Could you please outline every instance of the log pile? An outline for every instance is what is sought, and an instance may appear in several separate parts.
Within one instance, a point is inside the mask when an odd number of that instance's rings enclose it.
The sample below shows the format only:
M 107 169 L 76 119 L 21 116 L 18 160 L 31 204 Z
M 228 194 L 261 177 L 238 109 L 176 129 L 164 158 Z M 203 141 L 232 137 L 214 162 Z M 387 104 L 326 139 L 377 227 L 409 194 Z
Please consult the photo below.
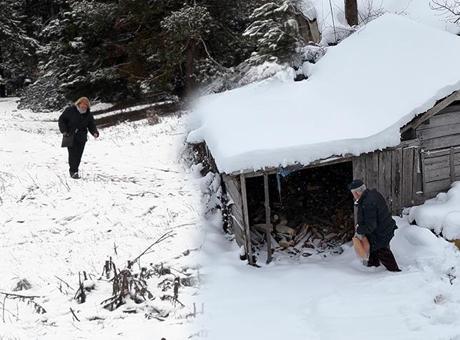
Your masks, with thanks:
M 271 241 L 273 251 L 285 251 L 295 254 L 300 254 L 306 257 L 314 254 L 331 252 L 334 253 L 341 252 L 340 246 L 345 243 L 350 241 L 354 232 L 352 217 L 343 210 L 338 208 L 336 214 L 332 215 L 330 220 L 313 217 L 307 222 L 303 222 L 296 226 L 292 227 L 286 218 L 279 218 L 276 214 L 274 217 L 275 223 L 271 235 Z M 256 227 L 252 229 L 252 239 L 254 244 L 259 248 L 264 247 L 266 237 L 260 228 Z
M 280 180 L 273 177 L 270 186 L 270 203 L 271 217 L 270 221 L 273 227 L 271 233 L 272 238 L 271 243 L 274 251 L 281 250 L 306 256 L 318 253 L 331 252 L 341 252 L 341 245 L 351 240 L 354 232 L 353 211 L 353 203 L 352 196 L 347 188 L 348 178 L 347 169 L 340 166 L 310 170 L 297 171 Z M 254 186 L 254 191 L 248 195 L 251 227 L 265 223 L 265 208 L 263 204 L 263 190 Z M 260 249 L 265 244 L 266 234 L 257 227 L 252 227 L 253 244 Z

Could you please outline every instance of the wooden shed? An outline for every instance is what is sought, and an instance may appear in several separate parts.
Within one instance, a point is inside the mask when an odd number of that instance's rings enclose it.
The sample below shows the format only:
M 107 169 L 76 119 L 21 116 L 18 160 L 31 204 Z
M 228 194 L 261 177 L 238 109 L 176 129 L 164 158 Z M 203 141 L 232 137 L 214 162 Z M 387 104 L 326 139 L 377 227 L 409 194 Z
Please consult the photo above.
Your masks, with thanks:
M 435 196 L 440 192 L 447 191 L 454 181 L 460 181 L 460 92 L 457 91 L 439 102 L 428 111 L 418 116 L 401 128 L 401 143 L 397 146 L 362 154 L 358 156 L 333 156 L 313 162 L 305 166 L 293 166 L 294 171 L 298 171 L 325 167 L 348 163 L 352 170 L 348 179 L 359 178 L 363 180 L 368 187 L 376 189 L 384 195 L 393 214 L 399 215 L 404 207 L 408 207 L 422 203 L 426 200 Z M 247 188 L 247 181 L 257 177 L 262 178 L 265 209 L 265 223 L 270 233 L 272 224 L 271 201 L 269 183 L 269 176 L 277 174 L 279 169 L 273 168 L 257 171 L 228 174 L 222 174 L 223 183 L 231 206 L 232 229 L 239 244 L 244 245 L 246 250 L 250 253 L 249 243 L 251 232 L 250 213 L 248 205 Z M 344 181 L 343 188 L 349 183 Z
M 300 82 L 280 82 L 274 79 L 206 98 L 196 108 L 199 124 L 189 135 L 188 142 L 204 144 L 210 158 L 215 159 L 216 171 L 221 173 L 223 185 L 230 207 L 230 222 L 236 241 L 243 247 L 250 262 L 254 261 L 253 252 L 254 231 L 264 234 L 267 247 L 267 261 L 271 260 L 271 237 L 275 224 L 279 223 L 279 212 L 287 214 L 301 235 L 302 219 L 316 221 L 315 225 L 332 224 L 344 230 L 344 235 L 351 237 L 353 230 L 353 201 L 346 187 L 353 178 L 361 178 L 369 188 L 375 188 L 383 194 L 393 214 L 400 214 L 403 208 L 419 204 L 443 191 L 447 191 L 452 183 L 460 179 L 460 64 L 455 56 L 460 54 L 460 37 L 416 23 L 403 17 L 387 14 L 373 21 L 331 50 L 315 66 L 310 79 Z M 436 67 L 424 67 L 436 60 Z

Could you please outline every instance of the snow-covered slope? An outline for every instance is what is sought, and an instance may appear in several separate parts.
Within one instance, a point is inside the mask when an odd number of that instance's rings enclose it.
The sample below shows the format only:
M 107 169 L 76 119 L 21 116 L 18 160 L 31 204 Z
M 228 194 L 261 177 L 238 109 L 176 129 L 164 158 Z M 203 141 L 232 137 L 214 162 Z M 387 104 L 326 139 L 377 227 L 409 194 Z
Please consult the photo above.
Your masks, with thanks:
M 201 193 L 194 176 L 180 160 L 184 145 L 185 129 L 181 118 L 175 117 L 164 119 L 157 125 L 150 125 L 143 121 L 102 129 L 100 140 L 91 139 L 87 144 L 81 167 L 83 179 L 75 181 L 68 176 L 67 150 L 60 147 L 60 137 L 56 122 L 43 121 L 57 118 L 58 113 L 43 114 L 17 110 L 14 99 L 0 99 L 0 291 L 29 296 L 37 294 L 36 302 L 46 310 L 45 314 L 36 313 L 32 304 L 0 295 L 0 339 L 154 339 L 183 340 L 197 331 L 193 326 L 193 303 L 201 310 L 197 283 L 198 249 L 201 244 Z M 175 269 L 174 276 L 184 277 L 190 275 L 191 286 L 182 285 L 179 290 L 179 299 L 186 307 L 159 298 L 166 294 L 172 294 L 172 290 L 162 291 L 161 280 L 170 279 L 170 275 L 149 278 L 149 286 L 156 299 L 139 305 L 127 304 L 112 312 L 103 308 L 101 302 L 112 296 L 112 283 L 101 273 L 106 260 L 111 257 L 119 270 L 125 268 L 128 260 L 132 260 L 162 235 L 170 231 L 176 235 L 152 248 L 152 252 L 141 257 L 140 264 L 151 270 L 151 264 Z M 88 292 L 86 302 L 80 305 L 74 300 L 80 275 L 84 270 L 95 284 L 95 290 Z M 13 291 L 21 279 L 27 279 L 32 289 Z M 164 317 L 159 322 L 155 309 L 159 310 Z
M 193 130 L 187 138 L 190 143 L 205 141 L 212 153 L 221 172 L 231 172 L 289 165 L 297 162 L 304 164 L 333 155 L 358 154 L 399 144 L 400 139 L 399 128 L 417 115 L 431 108 L 437 101 L 460 89 L 460 64 L 457 59 L 460 54 L 460 37 L 413 21 L 398 15 L 386 14 L 373 21 L 329 51 L 313 68 L 309 79 L 301 82 L 284 81 L 274 78 L 230 91 L 201 98 L 197 103 L 194 112 Z

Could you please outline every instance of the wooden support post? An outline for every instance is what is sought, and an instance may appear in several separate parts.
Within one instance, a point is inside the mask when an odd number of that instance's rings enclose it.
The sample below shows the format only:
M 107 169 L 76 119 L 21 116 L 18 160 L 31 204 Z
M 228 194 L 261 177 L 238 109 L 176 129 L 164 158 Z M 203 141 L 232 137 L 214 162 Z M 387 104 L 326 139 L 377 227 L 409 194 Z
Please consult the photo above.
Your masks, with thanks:
M 420 163 L 422 179 L 421 189 L 424 195 L 425 196 L 426 184 L 426 178 L 425 159 L 425 150 L 423 149 L 421 149 L 420 154 L 420 159 L 421 157 Z M 426 198 L 426 197 L 423 198 L 427 199 Z
M 250 265 L 254 265 L 252 250 L 251 236 L 250 231 L 249 221 L 248 208 L 247 198 L 246 181 L 244 174 L 240 174 L 241 190 L 243 207 L 244 223 L 245 235 L 246 253 L 248 257 L 248 262 Z
M 266 262 L 267 264 L 271 262 L 272 260 L 271 237 L 271 233 L 272 229 L 271 224 L 271 215 L 269 199 L 269 191 L 268 174 L 264 172 L 264 185 L 265 207 L 265 218 L 267 226 L 266 233 L 267 256 L 267 260 Z
M 450 168 L 450 177 L 451 185 L 455 180 L 455 173 L 454 154 L 455 152 L 454 147 L 451 147 L 450 150 L 449 158 Z

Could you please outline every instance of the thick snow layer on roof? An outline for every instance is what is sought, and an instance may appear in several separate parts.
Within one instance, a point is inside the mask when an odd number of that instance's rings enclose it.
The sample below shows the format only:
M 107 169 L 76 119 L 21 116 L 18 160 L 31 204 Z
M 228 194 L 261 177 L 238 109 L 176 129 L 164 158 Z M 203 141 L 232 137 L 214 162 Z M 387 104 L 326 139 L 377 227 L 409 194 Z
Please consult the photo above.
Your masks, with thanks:
M 434 10 L 432 0 L 358 0 L 359 19 L 361 23 L 372 19 L 376 16 L 386 12 L 392 13 L 405 16 L 419 22 L 456 34 L 460 32 L 460 25 L 453 23 L 453 16 L 446 11 Z M 346 21 L 344 11 L 344 0 L 302 0 L 300 9 L 309 19 L 313 15 L 318 19 L 318 27 L 322 35 L 322 42 L 326 43 L 335 41 L 335 35 L 339 39 L 351 29 Z M 333 26 L 335 26 L 335 33 L 333 27 Z
M 295 163 L 308 164 L 313 161 L 335 155 L 358 154 L 396 145 L 400 142 L 399 129 L 418 114 L 427 111 L 437 101 L 460 89 L 460 37 L 415 22 L 407 18 L 391 14 L 385 14 L 367 25 L 329 51 L 315 66 L 309 79 L 301 82 L 283 81 L 276 77 L 227 92 L 203 97 L 196 102 L 191 130 L 187 140 L 192 143 L 206 141 L 220 171 L 228 173 L 238 171 L 290 165 Z

